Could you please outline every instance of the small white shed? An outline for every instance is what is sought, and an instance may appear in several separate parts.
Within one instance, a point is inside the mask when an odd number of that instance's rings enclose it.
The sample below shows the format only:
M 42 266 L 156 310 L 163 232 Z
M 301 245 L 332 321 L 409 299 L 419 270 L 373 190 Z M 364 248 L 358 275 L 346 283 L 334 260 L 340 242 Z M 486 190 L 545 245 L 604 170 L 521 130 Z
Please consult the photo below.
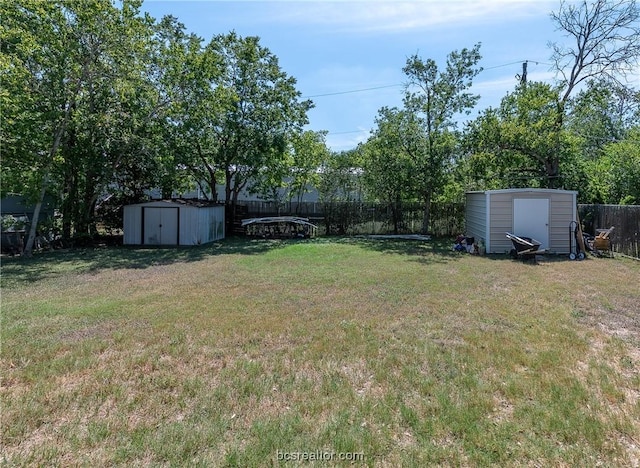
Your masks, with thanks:
M 224 205 L 214 204 L 207 201 L 182 199 L 159 200 L 124 206 L 123 227 L 124 233 L 123 244 L 128 245 L 197 245 L 225 238 L 225 214 Z
M 527 188 L 466 192 L 465 218 L 466 236 L 475 238 L 476 242 L 484 240 L 487 253 L 508 253 L 513 247 L 511 241 L 505 237 L 505 231 L 516 235 L 533 238 L 541 242 L 541 248 L 546 249 L 553 253 L 564 254 L 570 253 L 570 223 L 576 219 L 577 201 L 577 192 L 564 190 Z

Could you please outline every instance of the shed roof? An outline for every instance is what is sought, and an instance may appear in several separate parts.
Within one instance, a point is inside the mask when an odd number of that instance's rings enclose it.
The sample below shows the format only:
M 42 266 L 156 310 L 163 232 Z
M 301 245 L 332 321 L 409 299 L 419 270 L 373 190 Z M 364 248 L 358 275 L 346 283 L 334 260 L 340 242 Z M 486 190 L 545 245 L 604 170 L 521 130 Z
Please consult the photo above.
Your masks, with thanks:
M 480 191 L 468 191 L 465 193 L 487 193 L 491 194 L 498 193 L 514 193 L 523 192 L 546 193 L 559 193 L 557 192 L 577 194 L 579 193 L 577 191 L 560 189 L 534 188 L 511 188 L 507 189 L 500 189 Z

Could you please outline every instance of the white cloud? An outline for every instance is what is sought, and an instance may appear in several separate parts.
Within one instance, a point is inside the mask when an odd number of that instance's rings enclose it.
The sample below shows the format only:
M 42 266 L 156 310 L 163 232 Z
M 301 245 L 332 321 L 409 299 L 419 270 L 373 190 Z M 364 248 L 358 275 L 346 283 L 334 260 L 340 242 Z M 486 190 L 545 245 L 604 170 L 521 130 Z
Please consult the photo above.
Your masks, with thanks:
M 335 134 L 329 133 L 327 136 L 327 146 L 334 151 L 343 151 L 355 148 L 358 144 L 366 141 L 370 135 L 371 129 L 358 128 L 359 130 L 346 134 L 339 133 Z
M 545 14 L 555 7 L 557 2 L 535 0 L 479 0 L 433 1 L 435 0 L 394 2 L 386 0 L 375 1 L 283 2 L 273 4 L 272 14 L 264 20 L 271 22 L 277 21 L 287 23 L 325 25 L 341 31 L 364 32 L 403 32 L 433 26 L 487 23 Z

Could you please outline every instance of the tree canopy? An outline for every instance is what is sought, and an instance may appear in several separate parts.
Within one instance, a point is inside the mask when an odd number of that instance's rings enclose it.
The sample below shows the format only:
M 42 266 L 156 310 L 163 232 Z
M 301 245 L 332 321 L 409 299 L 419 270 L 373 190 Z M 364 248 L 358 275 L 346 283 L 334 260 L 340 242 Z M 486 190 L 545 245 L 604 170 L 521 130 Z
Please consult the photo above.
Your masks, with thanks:
M 38 212 L 45 195 L 54 197 L 60 216 L 60 234 L 66 238 L 94 235 L 99 218 L 110 209 L 115 214 L 123 203 L 142 201 L 155 189 L 165 198 L 197 188 L 202 197 L 226 203 L 231 217 L 243 190 L 274 201 L 299 200 L 314 187 L 325 204 L 362 196 L 392 205 L 402 201 L 416 201 L 423 205 L 422 231 L 429 231 L 431 203 L 435 197 L 456 197 L 465 190 L 530 186 L 578 189 L 583 202 L 640 203 L 639 152 L 640 93 L 624 79 L 637 68 L 640 58 L 640 9 L 635 0 L 562 1 L 551 17 L 564 41 L 549 43 L 556 79 L 550 82 L 521 82 L 502 98 L 498 107 L 485 109 L 462 129 L 458 126 L 480 98 L 470 90 L 474 79 L 480 72 L 480 44 L 450 53 L 443 64 L 412 54 L 402 68 L 406 78 L 402 107 L 381 107 L 369 139 L 352 152 L 333 153 L 326 145 L 327 132 L 305 129 L 313 103 L 301 97 L 295 78 L 281 68 L 278 58 L 255 36 L 243 37 L 234 32 L 213 35 L 208 41 L 196 36 L 171 15 L 157 20 L 141 12 L 141 0 L 95 0 L 61 1 L 20 0 L 5 3 L 0 31 L 2 194 L 13 192 L 27 196 L 36 206 L 25 251 L 29 254 L 39 227 Z M 393 217 L 396 231 L 401 220 L 399 213 Z

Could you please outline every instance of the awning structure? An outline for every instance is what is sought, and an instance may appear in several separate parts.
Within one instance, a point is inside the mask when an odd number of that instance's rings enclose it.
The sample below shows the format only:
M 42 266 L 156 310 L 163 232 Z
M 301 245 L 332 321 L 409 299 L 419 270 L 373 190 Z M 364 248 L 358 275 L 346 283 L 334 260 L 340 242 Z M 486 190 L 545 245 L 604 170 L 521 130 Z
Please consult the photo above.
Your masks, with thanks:
M 279 216 L 275 217 L 250 218 L 242 220 L 241 224 L 246 230 L 247 235 L 251 236 L 266 237 L 311 237 L 316 234 L 317 226 L 309 222 L 308 218 L 289 216 Z

